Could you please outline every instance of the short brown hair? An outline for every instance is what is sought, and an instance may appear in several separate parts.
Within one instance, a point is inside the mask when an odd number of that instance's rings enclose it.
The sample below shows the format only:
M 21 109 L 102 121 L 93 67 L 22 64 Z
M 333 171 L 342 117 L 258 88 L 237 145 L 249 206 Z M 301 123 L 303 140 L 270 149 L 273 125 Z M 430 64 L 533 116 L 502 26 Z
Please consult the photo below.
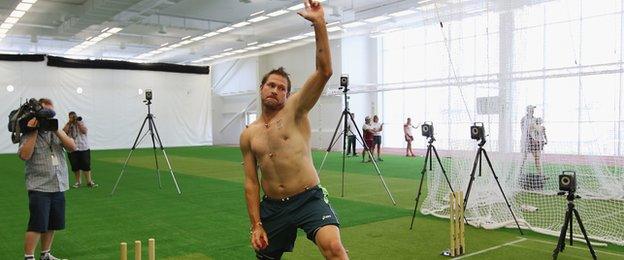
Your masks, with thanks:
M 291 91 L 291 81 L 289 75 L 284 69 L 283 67 L 279 67 L 279 68 L 271 70 L 271 71 L 264 75 L 261 82 L 261 86 L 263 86 L 266 82 L 267 81 L 269 76 L 273 74 L 281 76 L 287 79 L 287 93 L 290 93 Z
M 45 104 L 52 105 L 52 103 L 51 99 L 47 98 L 40 98 L 39 101 L 40 104 Z

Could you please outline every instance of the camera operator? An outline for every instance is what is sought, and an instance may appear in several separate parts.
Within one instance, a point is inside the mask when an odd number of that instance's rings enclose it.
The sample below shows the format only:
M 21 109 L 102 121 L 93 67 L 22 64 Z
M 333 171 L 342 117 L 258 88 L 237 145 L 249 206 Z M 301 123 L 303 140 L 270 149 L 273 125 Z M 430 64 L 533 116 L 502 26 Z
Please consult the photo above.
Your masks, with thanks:
M 76 150 L 68 154 L 69 159 L 72 171 L 74 172 L 76 181 L 73 187 L 78 189 L 81 185 L 81 170 L 86 179 L 88 187 L 96 187 L 98 186 L 92 179 L 90 163 L 90 150 L 87 137 L 87 128 L 82 120 L 82 117 L 78 117 L 74 111 L 71 111 L 68 116 L 69 120 L 62 129 L 69 136 L 75 140 L 76 146 Z
M 45 260 L 58 259 L 50 254 L 55 230 L 62 230 L 65 226 L 65 201 L 64 192 L 69 188 L 66 162 L 63 153 L 63 148 L 73 152 L 76 148 L 74 141 L 62 131 L 58 129 L 53 132 L 49 131 L 37 130 L 24 134 L 21 139 L 18 151 L 19 158 L 25 161 L 26 184 L 28 192 L 30 217 L 26 234 L 24 248 L 26 260 L 34 259 L 34 252 L 39 240 L 41 241 L 41 254 L 40 259 Z M 43 98 L 38 101 L 43 108 L 54 110 L 52 100 Z M 27 126 L 35 129 L 39 123 L 37 118 L 29 120 Z

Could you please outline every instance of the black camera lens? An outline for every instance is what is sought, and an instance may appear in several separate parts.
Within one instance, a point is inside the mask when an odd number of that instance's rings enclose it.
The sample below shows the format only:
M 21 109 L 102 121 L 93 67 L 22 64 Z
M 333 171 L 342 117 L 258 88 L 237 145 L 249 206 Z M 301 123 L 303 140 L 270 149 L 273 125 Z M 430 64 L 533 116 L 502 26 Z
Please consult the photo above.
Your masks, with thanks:
M 77 121 L 82 121 L 83 119 L 80 115 L 78 118 L 77 116 Z

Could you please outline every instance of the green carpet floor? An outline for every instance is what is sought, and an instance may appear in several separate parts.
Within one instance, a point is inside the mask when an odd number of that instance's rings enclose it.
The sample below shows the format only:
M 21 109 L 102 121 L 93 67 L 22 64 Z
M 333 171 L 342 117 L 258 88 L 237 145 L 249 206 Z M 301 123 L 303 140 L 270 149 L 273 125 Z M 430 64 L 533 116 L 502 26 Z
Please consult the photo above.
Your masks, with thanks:
M 158 259 L 253 259 L 254 255 L 249 244 L 248 230 L 249 224 L 243 195 L 241 157 L 238 148 L 222 147 L 189 147 L 185 148 L 171 148 L 167 151 L 183 194 L 177 195 L 169 171 L 161 171 L 162 189 L 159 189 L 152 150 L 136 150 L 114 196 L 109 195 L 129 150 L 92 151 L 92 166 L 95 179 L 101 186 L 94 189 L 83 188 L 67 191 L 67 229 L 57 233 L 53 249 L 56 256 L 73 260 L 119 259 L 119 242 L 127 241 L 132 252 L 134 240 L 143 240 L 144 258 L 147 258 L 147 238 L 156 238 Z M 393 206 L 371 164 L 360 163 L 360 158 L 347 158 L 344 197 L 341 196 L 340 154 L 331 152 L 321 174 L 321 182 L 330 191 L 330 200 L 342 223 L 341 233 L 344 244 L 352 259 L 445 259 L 439 253 L 448 247 L 448 220 L 418 214 L 414 230 L 408 230 L 423 158 L 412 159 L 399 156 L 386 156 L 379 166 L 397 202 L 397 206 Z M 21 259 L 23 252 L 23 237 L 28 219 L 27 198 L 24 182 L 23 163 L 15 154 L 0 155 L 2 169 L 0 188 L 0 259 Z M 521 237 L 514 229 L 485 230 L 466 226 L 466 241 L 468 254 L 491 249 L 468 257 L 472 259 L 549 259 L 557 238 L 533 233 Z M 301 231 L 294 252 L 284 255 L 288 259 L 323 259 L 316 248 Z M 560 254 L 560 259 L 585 259 L 590 256 L 584 244 L 576 243 Z M 624 248 L 610 245 L 606 247 L 597 247 L 599 259 L 624 259 Z M 325 152 L 314 152 L 315 164 L 319 165 Z M 163 169 L 164 157 L 158 156 Z

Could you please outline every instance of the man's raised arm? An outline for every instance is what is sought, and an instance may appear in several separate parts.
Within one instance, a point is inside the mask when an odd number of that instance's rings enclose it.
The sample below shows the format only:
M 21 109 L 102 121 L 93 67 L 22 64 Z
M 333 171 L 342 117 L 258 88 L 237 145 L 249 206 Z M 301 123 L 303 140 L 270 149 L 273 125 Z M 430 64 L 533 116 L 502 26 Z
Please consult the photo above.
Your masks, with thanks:
M 307 79 L 300 91 L 291 98 L 296 99 L 297 115 L 307 113 L 315 105 L 323 91 L 325 85 L 333 73 L 332 68 L 329 42 L 323 9 L 320 3 L 314 0 L 304 0 L 305 9 L 297 14 L 312 22 L 315 31 L 316 47 L 316 69 L 312 75 Z

